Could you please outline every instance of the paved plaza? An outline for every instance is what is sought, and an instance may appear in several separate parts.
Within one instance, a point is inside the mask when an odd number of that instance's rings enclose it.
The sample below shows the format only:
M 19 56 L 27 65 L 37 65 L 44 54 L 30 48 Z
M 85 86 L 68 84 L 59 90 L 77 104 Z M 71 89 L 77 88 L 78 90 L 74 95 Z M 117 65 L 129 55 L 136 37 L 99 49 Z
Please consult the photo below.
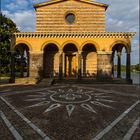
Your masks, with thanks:
M 25 140 L 67 140 L 100 140 L 98 139 L 107 140 L 130 140 L 128 139 L 137 140 L 140 138 L 140 130 L 139 125 L 140 115 L 139 86 L 135 85 L 103 85 L 77 85 L 62 84 L 58 85 L 49 86 L 29 85 L 7 85 L 9 86 L 1 85 L 0 88 L 0 128 L 0 139 L 5 140 L 13 140 L 15 139 L 20 140 L 24 139 Z

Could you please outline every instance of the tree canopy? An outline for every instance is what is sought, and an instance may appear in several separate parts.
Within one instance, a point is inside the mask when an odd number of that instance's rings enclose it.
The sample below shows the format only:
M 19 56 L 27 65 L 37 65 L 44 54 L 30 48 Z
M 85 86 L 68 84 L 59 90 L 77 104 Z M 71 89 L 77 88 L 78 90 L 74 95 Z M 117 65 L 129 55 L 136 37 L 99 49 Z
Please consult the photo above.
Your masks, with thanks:
M 1 11 L 0 14 L 0 74 L 2 74 L 7 75 L 10 71 L 10 54 L 11 56 L 10 49 L 10 34 L 15 32 L 19 32 L 19 30 L 17 28 L 15 23 L 9 18 L 7 18 L 4 14 L 3 15 Z

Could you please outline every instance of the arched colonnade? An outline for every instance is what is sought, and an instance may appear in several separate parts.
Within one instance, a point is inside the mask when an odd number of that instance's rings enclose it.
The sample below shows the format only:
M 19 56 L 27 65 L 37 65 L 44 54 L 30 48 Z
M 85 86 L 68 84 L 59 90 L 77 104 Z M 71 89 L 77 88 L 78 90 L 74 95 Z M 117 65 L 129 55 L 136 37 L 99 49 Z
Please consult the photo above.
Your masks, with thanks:
M 21 77 L 28 77 L 39 76 L 43 78 L 52 77 L 59 77 L 60 79 L 65 78 L 99 78 L 106 77 L 105 75 L 110 78 L 114 78 L 114 59 L 116 56 L 115 54 L 117 54 L 117 76 L 116 78 L 121 78 L 121 59 L 122 49 L 124 48 L 126 51 L 126 79 L 130 79 L 131 75 L 130 74 L 130 48 L 131 48 L 127 43 L 120 41 L 115 42 L 110 46 L 109 47 L 109 53 L 107 53 L 103 50 L 100 50 L 100 48 L 96 43 L 92 42 L 86 42 L 81 45 L 83 46 L 77 46 L 79 45 L 75 42 L 70 42 L 72 41 L 67 42 L 60 46 L 58 43 L 51 42 L 47 43 L 44 43 L 41 48 L 40 53 L 35 54 L 32 50 L 31 46 L 29 43 L 20 41 L 22 42 L 17 42 L 12 52 L 11 63 L 12 63 L 11 68 L 12 69 L 11 73 L 11 77 L 15 78 L 15 62 L 15 57 L 17 58 L 20 68 L 20 70 L 18 76 Z M 105 59 L 105 64 L 104 62 Z

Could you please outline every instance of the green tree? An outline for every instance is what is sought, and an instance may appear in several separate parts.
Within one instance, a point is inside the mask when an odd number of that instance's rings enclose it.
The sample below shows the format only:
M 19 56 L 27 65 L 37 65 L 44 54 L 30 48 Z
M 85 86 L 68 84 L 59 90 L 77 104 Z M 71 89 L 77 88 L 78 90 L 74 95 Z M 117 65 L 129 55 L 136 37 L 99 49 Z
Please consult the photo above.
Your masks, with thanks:
M 139 72 L 140 72 L 140 64 L 136 64 L 135 66 L 135 70 Z
M 0 74 L 7 75 L 8 75 L 8 74 L 10 71 L 10 54 L 11 56 L 10 49 L 10 34 L 15 32 L 19 32 L 19 30 L 17 28 L 15 23 L 9 18 L 8 18 L 0 12 Z

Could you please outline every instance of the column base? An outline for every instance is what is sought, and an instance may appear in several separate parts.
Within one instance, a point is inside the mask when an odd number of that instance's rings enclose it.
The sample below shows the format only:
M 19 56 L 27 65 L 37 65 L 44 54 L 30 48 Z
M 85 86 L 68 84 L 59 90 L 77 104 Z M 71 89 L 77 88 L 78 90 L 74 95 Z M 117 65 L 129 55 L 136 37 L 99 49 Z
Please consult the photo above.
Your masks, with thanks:
M 24 78 L 15 78 L 15 79 L 14 83 L 23 84 L 38 84 L 40 80 L 36 77 L 28 77 Z
M 112 80 L 111 73 L 108 71 L 98 71 L 97 74 L 97 80 Z

